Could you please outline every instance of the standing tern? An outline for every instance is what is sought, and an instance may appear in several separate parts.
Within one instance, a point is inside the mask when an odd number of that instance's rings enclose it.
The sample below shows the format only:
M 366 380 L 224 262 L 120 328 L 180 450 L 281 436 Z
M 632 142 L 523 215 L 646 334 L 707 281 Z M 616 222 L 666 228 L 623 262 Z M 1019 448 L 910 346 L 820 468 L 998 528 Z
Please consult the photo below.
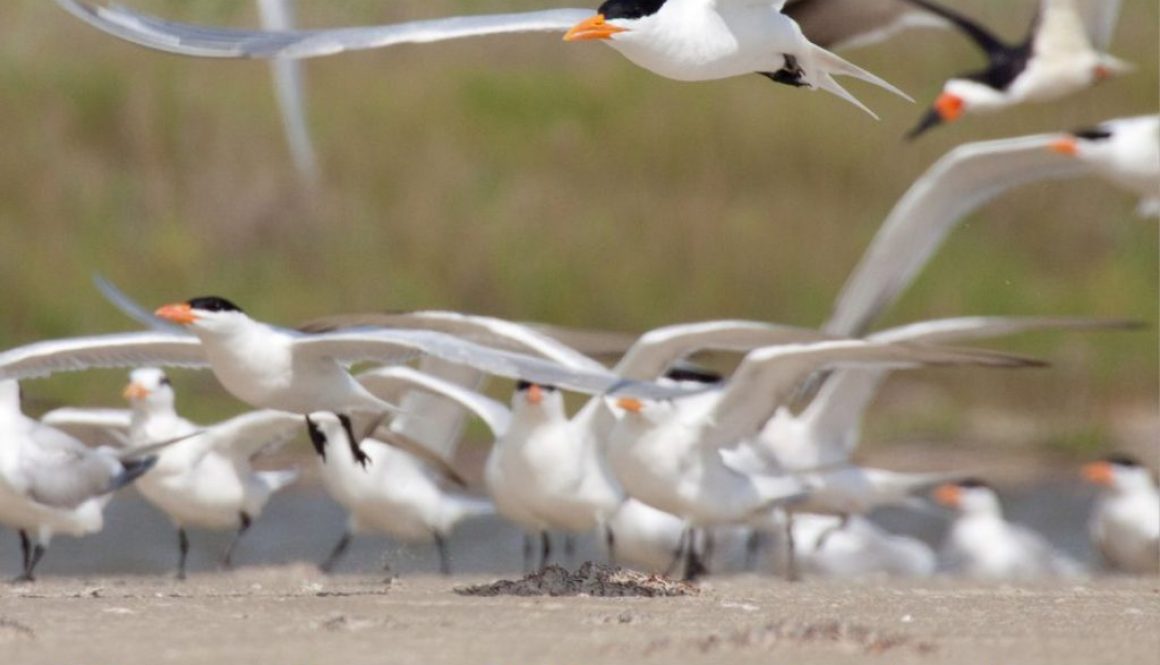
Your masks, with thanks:
M 146 453 L 118 455 L 108 448 L 91 449 L 62 431 L 25 416 L 21 410 L 19 386 L 15 380 L 0 381 L 0 522 L 17 529 L 20 533 L 23 559 L 22 572 L 17 581 L 33 581 L 35 569 L 56 532 L 79 536 L 98 532 L 103 526 L 102 511 L 112 492 L 132 482 L 148 471 L 158 459 Z
M 1026 38 L 1018 44 L 1006 44 L 987 29 L 964 16 L 930 0 L 905 0 L 943 18 L 955 26 L 984 52 L 988 61 L 986 69 L 950 78 L 928 112 L 907 137 L 913 138 L 940 124 L 956 120 L 967 114 L 999 111 L 1022 103 L 1052 101 L 1085 89 L 1095 84 L 1131 70 L 1131 65 L 1104 52 L 1119 10 L 1120 0 L 1040 0 L 1037 13 Z
M 837 335 L 860 335 L 867 330 L 879 314 L 902 293 L 956 225 L 969 213 L 1010 188 L 1041 180 L 1096 175 L 1145 199 L 1139 211 L 1160 214 L 1160 116 L 1143 116 L 1106 121 L 1093 128 L 1069 133 L 1045 134 L 965 144 L 949 152 L 916 181 L 892 209 L 840 293 L 824 330 Z
M 250 412 L 203 428 L 181 417 L 175 409 L 175 393 L 166 374 L 158 368 L 144 367 L 133 370 L 123 394 L 132 407 L 122 432 L 128 432 L 128 450 L 156 441 L 183 439 L 159 452 L 157 464 L 137 482 L 137 488 L 146 499 L 165 513 L 177 530 L 178 554 L 177 579 L 185 579 L 189 546 L 188 527 L 197 527 L 216 530 L 229 529 L 237 530 L 222 558 L 222 566 L 230 567 L 235 546 L 264 508 L 272 494 L 294 482 L 298 475 L 297 470 L 254 471 L 250 460 L 269 446 L 289 440 L 301 425 L 298 417 L 284 412 L 269 410 Z M 80 409 L 47 414 L 45 420 L 69 427 L 77 424 L 98 426 L 110 420 L 104 411 L 96 411 L 92 417 Z
M 976 479 L 967 479 L 956 483 L 939 486 L 934 493 L 935 500 L 957 512 L 940 550 L 940 571 L 977 578 L 1027 580 L 1041 577 L 1078 575 L 1082 570 L 1078 563 L 1058 550 L 1040 535 L 1029 528 L 1009 522 L 1004 517 L 998 496 L 987 483 Z
M 610 0 L 601 5 L 594 16 L 589 10 L 561 9 L 511 14 L 463 16 L 390 25 L 283 32 L 209 28 L 166 21 L 118 7 L 104 7 L 79 0 L 57 0 L 59 4 L 76 17 L 114 36 L 154 49 L 200 57 L 241 58 L 304 58 L 407 43 L 423 43 L 474 36 L 527 32 L 565 32 L 565 41 L 602 40 L 634 63 L 666 78 L 684 81 L 703 81 L 759 73 L 779 83 L 825 90 L 875 115 L 834 80 L 833 75 L 852 76 L 909 99 L 894 86 L 810 42 L 799 25 L 781 12 L 785 0 Z
M 864 517 L 854 516 L 845 524 L 841 524 L 838 517 L 805 513 L 795 516 L 793 523 L 793 540 L 797 546 L 797 564 L 806 573 L 824 577 L 849 578 L 880 574 L 901 577 L 928 577 L 936 571 L 937 555 L 927 544 L 915 538 L 891 534 Z
M 1135 459 L 1124 455 L 1114 455 L 1084 466 L 1083 474 L 1087 481 L 1102 488 L 1089 522 L 1090 537 L 1105 565 L 1112 569 L 1135 574 L 1160 574 L 1160 493 L 1150 472 Z

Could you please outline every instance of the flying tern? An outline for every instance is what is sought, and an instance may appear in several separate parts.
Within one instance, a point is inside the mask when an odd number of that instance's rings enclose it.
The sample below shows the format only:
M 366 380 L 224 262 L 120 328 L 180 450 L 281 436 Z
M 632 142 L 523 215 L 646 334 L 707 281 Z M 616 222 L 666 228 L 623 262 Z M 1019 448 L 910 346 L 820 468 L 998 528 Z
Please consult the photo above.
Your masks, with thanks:
M 969 213 L 1010 188 L 1041 180 L 1096 175 L 1145 199 L 1140 212 L 1160 213 L 1160 115 L 1109 120 L 1092 128 L 1069 133 L 1053 133 L 960 145 L 938 161 L 919 178 L 895 205 L 839 294 L 824 330 L 837 335 L 860 335 L 866 331 L 880 313 L 903 292 L 952 230 Z
M 1131 70 L 1131 65 L 1102 51 L 1107 46 L 1120 6 L 1120 0 L 1041 0 L 1027 37 L 1018 44 L 1007 44 L 984 27 L 957 12 L 929 0 L 905 0 L 950 22 L 982 50 L 988 61 L 986 69 L 954 77 L 946 82 L 941 93 L 921 121 L 908 135 L 913 138 L 939 124 L 954 121 L 967 114 L 999 111 L 1022 103 L 1054 101 Z
M 596 10 L 560 9 L 510 14 L 463 16 L 389 25 L 315 30 L 269 32 L 195 26 L 162 20 L 120 7 L 104 7 L 79 0 L 57 0 L 60 5 L 78 18 L 114 36 L 151 48 L 190 56 L 232 58 L 304 58 L 407 43 L 423 43 L 475 36 L 527 32 L 565 32 L 565 41 L 601 40 L 638 65 L 664 77 L 685 81 L 703 81 L 756 73 L 788 85 L 824 89 L 875 115 L 834 80 L 834 74 L 855 77 L 905 97 L 896 87 L 810 42 L 799 25 L 781 12 L 785 0 L 608 0 Z

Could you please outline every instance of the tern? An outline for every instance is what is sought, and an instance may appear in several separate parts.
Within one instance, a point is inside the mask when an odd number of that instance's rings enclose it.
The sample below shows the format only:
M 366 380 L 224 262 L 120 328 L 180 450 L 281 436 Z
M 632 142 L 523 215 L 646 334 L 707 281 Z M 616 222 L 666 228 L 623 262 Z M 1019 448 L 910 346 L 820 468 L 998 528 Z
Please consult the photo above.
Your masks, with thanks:
M 975 578 L 1024 580 L 1041 577 L 1078 575 L 1083 571 L 1079 564 L 1058 550 L 1037 533 L 1026 527 L 1009 522 L 1004 518 L 1000 501 L 993 488 L 979 479 L 968 479 L 938 487 L 933 494 L 936 501 L 955 510 L 956 515 L 939 551 L 941 571 Z
M 935 126 L 956 120 L 967 114 L 993 112 L 1024 103 L 1052 101 L 1085 89 L 1095 84 L 1131 70 L 1131 65 L 1100 50 L 1107 47 L 1119 12 L 1120 0 L 1041 0 L 1027 37 L 1018 44 L 1006 44 L 984 27 L 962 15 L 929 0 L 906 0 L 917 7 L 921 7 L 950 22 L 982 50 L 988 61 L 986 69 L 954 77 L 947 81 L 931 108 L 907 137 L 914 138 Z
M 236 544 L 261 513 L 272 494 L 294 482 L 298 476 L 297 470 L 254 471 L 250 460 L 265 449 L 290 439 L 302 424 L 298 417 L 284 412 L 268 410 L 251 412 L 208 426 L 199 426 L 181 417 L 175 409 L 175 392 L 166 374 L 158 368 L 144 367 L 133 370 L 123 394 L 132 406 L 121 427 L 114 424 L 107 409 L 90 413 L 76 409 L 47 413 L 43 420 L 66 429 L 80 425 L 100 427 L 128 434 L 129 449 L 155 441 L 183 438 L 179 442 L 159 451 L 157 464 L 136 483 L 143 496 L 167 515 L 177 530 L 178 544 L 177 579 L 185 579 L 189 546 L 188 527 L 237 530 L 221 559 L 223 567 L 230 568 Z
M 727 383 L 721 389 L 682 399 L 661 402 L 622 398 L 614 402 L 625 414 L 610 434 L 609 463 L 628 495 L 661 510 L 683 517 L 693 527 L 748 523 L 765 515 L 774 507 L 808 498 L 808 488 L 794 475 L 748 473 L 727 463 L 720 453 L 753 436 L 778 408 L 789 400 L 798 384 L 816 370 L 852 366 L 907 368 L 938 364 L 973 364 L 1010 367 L 1028 365 L 1027 360 L 999 354 L 925 346 L 846 340 L 765 347 L 749 352 Z M 686 576 L 698 574 L 692 557 L 686 559 Z
M 345 365 L 362 361 L 396 363 L 427 354 L 497 375 L 540 382 L 594 394 L 609 392 L 670 396 L 687 390 L 624 380 L 608 371 L 583 370 L 512 352 L 488 348 L 437 332 L 421 330 L 358 329 L 311 334 L 276 327 L 251 319 L 237 305 L 221 297 L 210 296 L 159 307 L 155 315 L 189 329 L 193 335 L 151 331 L 76 338 L 36 343 L 0 353 L 0 378 L 22 378 L 96 367 L 129 367 L 152 365 L 210 368 L 227 391 L 252 406 L 306 415 L 317 411 L 334 411 L 346 425 L 356 459 L 368 462 L 359 449 L 349 413 L 384 414 L 398 409 L 368 392 L 351 375 Z
M 137 479 L 156 463 L 156 456 L 143 452 L 120 455 L 105 447 L 91 449 L 62 431 L 25 416 L 21 410 L 19 384 L 10 381 L 0 381 L 0 522 L 19 530 L 23 554 L 22 572 L 16 581 L 33 581 L 35 569 L 56 533 L 81 536 L 100 531 L 103 526 L 103 509 L 113 492 Z
M 915 538 L 892 534 L 864 517 L 854 516 L 842 525 L 839 517 L 804 513 L 795 516 L 793 523 L 793 539 L 797 546 L 797 564 L 805 573 L 825 577 L 848 578 L 879 574 L 901 577 L 926 577 L 935 573 L 937 562 L 936 554 L 927 544 Z
M 897 202 L 840 292 L 824 330 L 835 335 L 862 335 L 880 313 L 901 294 L 936 251 L 949 232 L 972 211 L 1011 188 L 1041 180 L 1096 175 L 1145 199 L 1139 211 L 1160 214 L 1160 116 L 1143 116 L 1106 121 L 1090 129 L 965 144 L 955 148 L 926 171 Z
M 191 56 L 229 58 L 308 58 L 355 50 L 487 35 L 527 32 L 565 32 L 565 41 L 602 40 L 634 63 L 663 77 L 684 81 L 703 81 L 757 73 L 787 85 L 825 90 L 875 115 L 834 80 L 833 75 L 846 75 L 865 81 L 910 99 L 891 84 L 812 43 L 795 21 L 782 13 L 785 0 L 610 0 L 601 5 L 594 16 L 590 10 L 560 9 L 510 14 L 463 16 L 390 25 L 278 32 L 210 28 L 171 22 L 117 7 L 103 7 L 79 0 L 57 0 L 60 5 L 76 17 L 114 36 L 154 49 Z M 874 32 L 882 27 L 874 24 L 868 28 Z
M 1089 531 L 1092 542 L 1106 564 L 1110 569 L 1136 574 L 1160 574 L 1160 493 L 1149 471 L 1133 458 L 1125 455 L 1114 455 L 1084 466 L 1083 475 L 1090 482 L 1102 488 L 1089 522 Z

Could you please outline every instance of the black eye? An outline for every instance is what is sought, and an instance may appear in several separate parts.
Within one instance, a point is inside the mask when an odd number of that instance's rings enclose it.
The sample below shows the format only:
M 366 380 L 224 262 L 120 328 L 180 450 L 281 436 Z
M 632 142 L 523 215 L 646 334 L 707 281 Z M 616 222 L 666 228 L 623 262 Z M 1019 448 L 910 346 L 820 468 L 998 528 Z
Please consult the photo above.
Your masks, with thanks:
M 527 391 L 533 384 L 531 382 L 524 380 L 519 380 L 516 384 L 516 391 L 521 392 Z
M 555 392 L 557 391 L 557 387 L 552 385 L 542 385 L 541 387 L 544 391 L 549 392 Z
M 167 376 L 163 376 L 159 381 L 159 385 L 164 386 L 171 386 L 171 382 L 169 378 Z
M 986 488 L 990 489 L 990 486 L 983 480 L 976 478 L 969 478 L 958 482 L 957 485 L 964 488 Z
M 1137 459 L 1128 455 L 1118 453 L 1104 457 L 1104 461 L 1114 465 L 1130 468 L 1137 468 L 1142 466 Z
M 227 299 L 215 296 L 207 296 L 190 299 L 187 303 L 191 308 L 196 310 L 216 312 L 225 311 L 231 311 L 242 312 L 240 308 Z
M 1080 139 L 1092 141 L 1100 141 L 1112 138 L 1112 132 L 1098 127 L 1093 128 L 1085 128 L 1072 132 L 1073 136 Z
M 655 14 L 664 4 L 666 0 L 609 0 L 601 5 L 597 11 L 607 19 L 636 19 Z

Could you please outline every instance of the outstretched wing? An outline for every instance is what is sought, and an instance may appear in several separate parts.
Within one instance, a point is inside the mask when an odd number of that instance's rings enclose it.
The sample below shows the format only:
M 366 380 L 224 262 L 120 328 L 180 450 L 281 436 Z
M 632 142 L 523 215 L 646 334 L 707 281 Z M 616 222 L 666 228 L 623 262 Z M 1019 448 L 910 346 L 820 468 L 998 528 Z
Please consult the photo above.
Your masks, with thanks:
M 1048 150 L 1049 144 L 1064 134 L 1046 134 L 961 145 L 944 156 L 910 187 L 887 217 L 868 249 L 839 294 L 832 315 L 823 329 L 831 334 L 856 336 L 865 332 L 881 312 L 899 296 L 935 252 L 952 228 L 967 214 L 1008 189 L 1039 180 L 1080 176 L 1091 171 L 1090 165 Z
M 0 353 L 0 379 L 20 379 L 46 376 L 56 372 L 77 371 L 96 368 L 133 367 L 152 365 L 207 369 L 209 365 L 197 337 L 160 332 L 144 331 L 62 339 L 37 342 Z
M 915 28 L 945 28 L 950 25 L 948 21 L 932 13 L 909 5 L 902 0 L 788 0 L 782 12 L 796 21 L 810 42 L 827 49 L 836 50 L 865 46 L 884 41 L 905 30 Z
M 380 48 L 409 43 L 424 43 L 478 36 L 530 32 L 563 32 L 592 15 L 592 11 L 583 9 L 560 9 L 519 13 L 464 16 L 373 26 L 312 30 L 266 31 L 208 27 L 169 21 L 118 6 L 105 7 L 81 0 L 57 0 L 58 4 L 78 18 L 111 35 L 148 48 L 189 56 L 219 58 L 307 58 L 331 55 L 348 51 Z

